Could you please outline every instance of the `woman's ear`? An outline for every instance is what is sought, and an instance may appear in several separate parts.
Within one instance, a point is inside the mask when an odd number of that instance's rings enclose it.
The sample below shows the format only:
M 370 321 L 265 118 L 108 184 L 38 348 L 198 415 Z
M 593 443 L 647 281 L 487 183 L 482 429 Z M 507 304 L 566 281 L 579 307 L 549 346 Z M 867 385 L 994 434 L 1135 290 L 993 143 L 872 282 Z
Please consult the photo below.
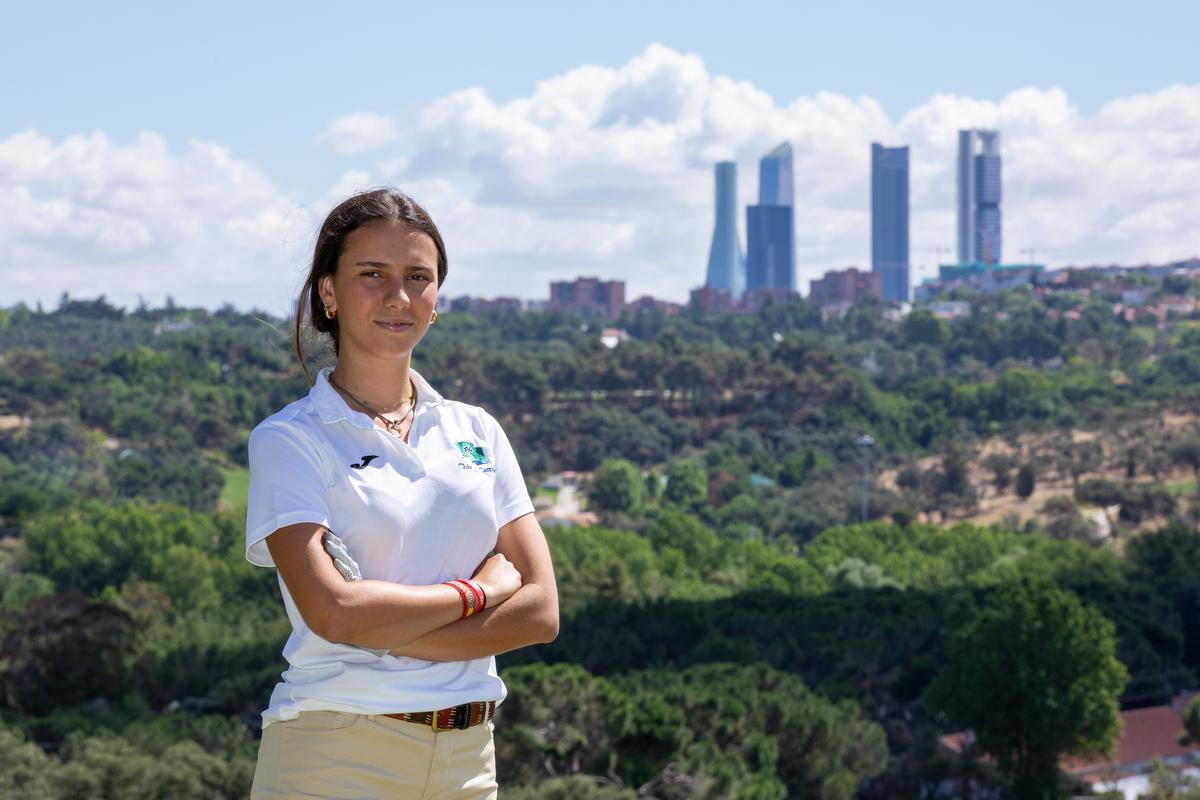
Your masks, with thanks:
M 319 296 L 324 306 L 332 307 L 334 300 L 332 285 L 332 275 L 324 275 L 319 278 L 317 287 Z

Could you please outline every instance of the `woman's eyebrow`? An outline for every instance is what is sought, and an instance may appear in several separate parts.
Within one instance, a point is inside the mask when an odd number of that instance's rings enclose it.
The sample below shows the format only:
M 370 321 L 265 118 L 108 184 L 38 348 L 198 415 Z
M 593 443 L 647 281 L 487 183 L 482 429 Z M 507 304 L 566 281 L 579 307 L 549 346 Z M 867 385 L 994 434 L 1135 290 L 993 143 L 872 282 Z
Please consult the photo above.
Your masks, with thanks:
M 391 263 L 367 260 L 363 261 L 355 262 L 355 266 L 366 266 L 380 268 L 392 267 Z M 433 268 L 423 264 L 410 264 L 406 268 L 426 271 L 431 273 L 434 271 Z

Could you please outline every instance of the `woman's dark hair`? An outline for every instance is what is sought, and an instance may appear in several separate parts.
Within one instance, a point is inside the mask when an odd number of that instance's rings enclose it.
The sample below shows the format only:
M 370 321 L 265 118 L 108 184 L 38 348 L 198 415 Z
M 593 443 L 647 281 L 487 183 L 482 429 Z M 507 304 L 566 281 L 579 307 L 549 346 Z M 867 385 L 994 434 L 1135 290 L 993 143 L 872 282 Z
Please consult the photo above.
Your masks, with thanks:
M 440 288 L 448 271 L 446 249 L 438 229 L 426 211 L 408 195 L 394 188 L 379 188 L 354 195 L 338 205 L 328 214 L 318 234 L 309 273 L 297 300 L 294 330 L 294 348 L 310 386 L 313 380 L 302 349 L 302 331 L 306 316 L 314 330 L 331 335 L 335 356 L 339 350 L 339 320 L 326 318 L 318 289 L 321 278 L 334 275 L 347 238 L 355 230 L 368 222 L 383 221 L 402 223 L 429 235 L 437 250 L 437 281 Z

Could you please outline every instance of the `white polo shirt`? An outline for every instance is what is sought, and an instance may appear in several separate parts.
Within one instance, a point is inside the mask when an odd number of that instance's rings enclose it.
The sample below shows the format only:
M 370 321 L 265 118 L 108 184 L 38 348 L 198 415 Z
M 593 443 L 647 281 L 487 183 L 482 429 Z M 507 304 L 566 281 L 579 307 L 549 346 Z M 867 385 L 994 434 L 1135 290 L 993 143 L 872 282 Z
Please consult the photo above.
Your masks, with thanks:
M 246 556 L 253 565 L 274 567 L 264 538 L 282 527 L 306 521 L 326 526 L 343 539 L 365 578 L 415 585 L 437 584 L 453 578 L 469 577 L 495 544 L 500 526 L 534 510 L 511 446 L 496 419 L 478 407 L 445 400 L 415 371 L 410 371 L 419 397 L 407 443 L 377 426 L 368 415 L 351 409 L 327 381 L 328 369 L 321 370 L 307 397 L 292 403 L 259 424 L 249 437 L 249 481 Z M 380 657 L 358 647 L 327 641 L 308 629 L 281 576 L 278 581 L 293 630 L 282 653 L 289 665 L 273 693 L 262 724 L 295 718 L 302 710 L 332 710 L 362 714 L 429 711 L 472 701 L 503 699 L 506 693 L 492 657 L 456 662 L 436 662 L 386 655 Z

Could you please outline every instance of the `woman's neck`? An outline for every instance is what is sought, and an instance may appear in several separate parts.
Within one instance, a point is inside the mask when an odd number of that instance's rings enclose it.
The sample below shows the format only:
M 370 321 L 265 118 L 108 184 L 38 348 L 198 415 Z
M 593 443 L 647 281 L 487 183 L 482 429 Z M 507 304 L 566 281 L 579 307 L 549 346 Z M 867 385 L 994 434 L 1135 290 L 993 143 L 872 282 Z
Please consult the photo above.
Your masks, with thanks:
M 350 391 L 353 395 L 377 408 L 393 406 L 399 401 L 409 397 L 412 391 L 410 384 L 410 357 L 400 362 L 393 360 L 367 360 L 355 359 L 340 353 L 333 372 L 333 377 L 337 384 Z

